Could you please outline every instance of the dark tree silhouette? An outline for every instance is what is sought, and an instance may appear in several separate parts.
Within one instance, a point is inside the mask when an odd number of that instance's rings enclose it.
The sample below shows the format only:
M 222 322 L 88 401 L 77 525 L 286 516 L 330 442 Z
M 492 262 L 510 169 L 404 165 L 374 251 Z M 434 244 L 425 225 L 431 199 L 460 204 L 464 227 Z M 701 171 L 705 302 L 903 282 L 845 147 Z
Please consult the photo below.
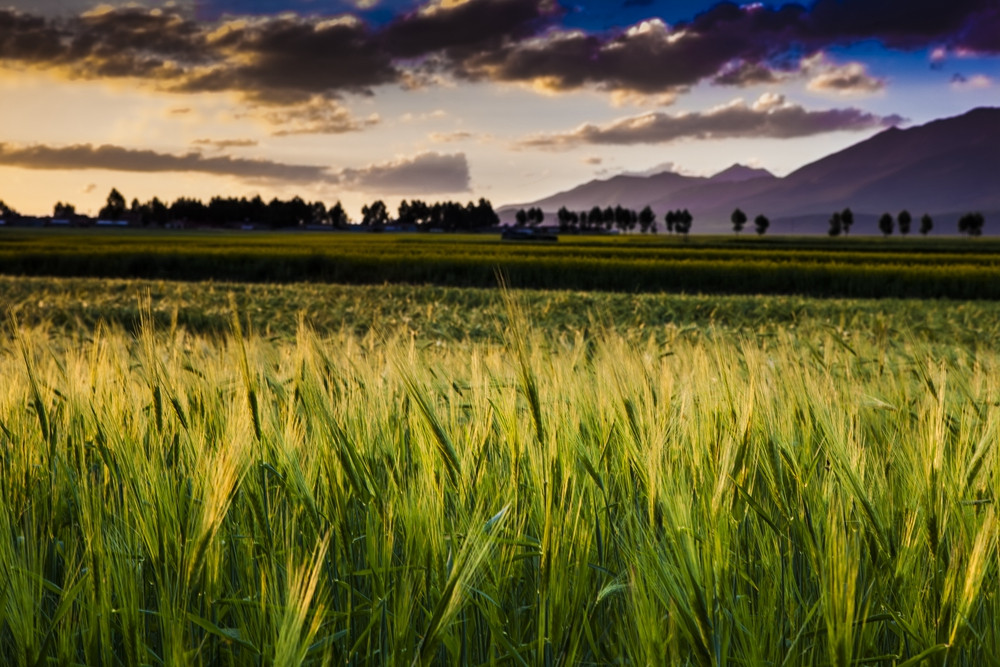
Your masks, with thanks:
M 588 214 L 588 223 L 591 227 L 600 228 L 603 224 L 603 212 L 601 208 L 595 205 L 595 206 L 591 208 Z
M 770 224 L 769 220 L 764 214 L 759 214 L 754 221 L 755 229 L 758 235 L 763 235 L 767 230 Z
M 893 230 L 894 222 L 892 215 L 888 213 L 884 213 L 879 219 L 878 224 L 879 229 L 885 237 L 887 237 L 892 234 Z
M 912 217 L 908 210 L 903 209 L 897 216 L 897 221 L 900 234 L 906 236 L 910 231 L 911 227 Z
M 615 211 L 612 207 L 608 206 L 602 212 L 602 219 L 605 229 L 609 231 L 612 229 L 615 223 Z
M 655 224 L 656 215 L 648 204 L 642 209 L 638 215 L 639 226 L 642 233 L 647 233 Z
M 387 208 L 385 204 L 382 200 L 377 200 L 370 205 L 364 205 L 362 209 L 362 225 L 373 228 L 380 228 L 386 224 L 389 220 L 389 216 Z
M 676 212 L 672 210 L 666 213 L 664 219 L 666 226 L 666 230 L 668 233 L 672 233 L 675 231 L 676 219 Z
M 732 213 L 730 218 L 732 223 L 734 232 L 738 235 L 742 230 L 747 221 L 747 216 L 740 208 L 736 208 Z
M 854 214 L 849 207 L 840 212 L 840 223 L 842 231 L 845 235 L 849 235 L 850 229 L 854 221 Z
M 984 217 L 982 213 L 977 212 L 964 214 L 958 221 L 958 228 L 961 233 L 965 233 L 970 237 L 979 237 L 982 233 L 984 222 Z
M 402 224 L 416 224 L 416 216 L 412 206 L 406 199 L 403 199 L 398 206 L 397 213 L 397 219 Z
M 829 224 L 828 235 L 831 237 L 836 237 L 840 235 L 843 229 L 843 214 L 840 212 L 836 212 L 830 217 Z
M 529 209 L 528 214 L 528 222 L 533 226 L 537 226 L 542 224 L 545 218 L 545 212 L 540 208 L 537 207 Z
M 99 212 L 99 218 L 116 221 L 120 220 L 125 216 L 126 210 L 126 201 L 122 194 L 117 189 L 113 188 L 107 197 L 106 204 Z
M 933 228 L 933 220 L 929 214 L 925 213 L 921 219 L 919 231 L 922 235 L 926 236 Z
M 687 236 L 690 231 L 693 220 L 693 215 L 686 209 L 673 212 L 667 216 L 667 223 L 669 228 L 671 216 L 673 219 L 673 229 L 678 233 L 683 235 L 687 240 Z
M 58 202 L 54 205 L 53 214 L 53 218 L 64 219 L 72 218 L 76 214 L 75 205 L 68 203 Z M 137 200 L 134 204 L 138 204 Z
M 522 208 L 517 211 L 515 215 L 516 225 L 519 227 L 524 227 L 527 223 L 528 219 L 528 215 L 526 210 Z
M 559 224 L 560 231 L 569 231 L 572 216 L 571 212 L 563 205 L 557 212 L 557 217 Z

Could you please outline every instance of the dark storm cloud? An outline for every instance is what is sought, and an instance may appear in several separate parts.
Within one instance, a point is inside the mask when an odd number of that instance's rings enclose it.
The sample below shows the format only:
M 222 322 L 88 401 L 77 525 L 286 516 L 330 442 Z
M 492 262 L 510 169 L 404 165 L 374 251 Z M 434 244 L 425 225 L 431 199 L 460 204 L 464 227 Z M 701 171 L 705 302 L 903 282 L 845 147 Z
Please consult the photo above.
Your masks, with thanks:
M 226 24 L 208 38 L 208 47 L 215 55 L 216 65 L 204 70 L 191 72 L 177 88 L 187 92 L 222 91 L 235 90 L 261 101 L 280 103 L 304 101 L 314 94 L 332 95 L 341 92 L 366 93 L 374 86 L 397 81 L 401 74 L 392 63 L 389 55 L 380 48 L 370 30 L 360 21 L 349 18 L 325 21 L 282 16 L 271 19 Z
M 161 153 L 149 150 L 138 150 L 109 145 L 98 146 L 83 144 L 59 147 L 40 145 L 22 146 L 0 143 L 0 165 L 39 170 L 105 170 L 139 172 L 192 172 L 251 179 L 291 182 L 311 182 L 330 179 L 326 169 L 318 166 L 285 164 L 271 161 L 223 157 L 206 157 L 196 152 L 179 155 Z
M 621 145 L 666 143 L 686 139 L 773 138 L 793 138 L 845 130 L 863 130 L 892 126 L 904 120 L 897 116 L 882 117 L 852 108 L 811 111 L 800 106 L 786 103 L 781 96 L 765 95 L 752 105 L 740 101 L 701 113 L 690 113 L 673 115 L 659 112 L 621 119 L 605 125 L 584 124 L 571 132 L 531 136 L 520 142 L 521 148 L 566 149 L 585 144 L 594 145 L 610 144 Z
M 819 43 L 840 43 L 873 38 L 888 46 L 909 49 L 917 49 L 938 41 L 954 42 L 960 46 L 970 29 L 984 21 L 996 29 L 996 0 L 951 0 L 945 3 L 937 0 L 818 0 L 809 11 L 802 33 L 805 38 L 815 40 Z
M 414 58 L 442 52 L 456 58 L 499 48 L 504 44 L 530 37 L 550 26 L 563 13 L 555 3 L 536 0 L 471 0 L 451 8 L 431 7 L 399 17 L 381 32 L 381 39 L 387 51 L 400 58 Z
M 504 81 L 542 81 L 550 89 L 571 89 L 586 85 L 647 93 L 681 90 L 708 78 L 721 85 L 745 85 L 778 81 L 799 59 L 831 47 L 872 40 L 897 49 L 917 49 L 939 44 L 989 53 L 1000 53 L 1000 13 L 994 0 L 966 0 L 945 4 L 932 0 L 905 2 L 898 0 L 820 0 L 809 9 L 792 4 L 776 8 L 722 3 L 686 22 L 670 26 L 649 22 L 644 30 L 635 28 L 615 34 L 597 35 L 575 32 L 550 32 L 544 37 L 478 53 L 455 63 L 455 71 L 470 78 L 481 77 Z
M 302 104 L 318 95 L 330 99 L 347 94 L 366 94 L 383 84 L 414 85 L 429 71 L 462 79 L 529 83 L 557 91 L 586 87 L 649 94 L 679 92 L 705 80 L 734 86 L 778 80 L 803 58 L 837 46 L 873 41 L 898 49 L 941 48 L 1000 54 L 1000 11 L 995 0 L 913 0 L 817 0 L 811 7 L 719 4 L 685 22 L 669 26 L 655 19 L 629 29 L 594 32 L 562 28 L 568 12 L 556 0 L 470 0 L 460 4 L 426 3 L 378 24 L 345 13 L 330 17 L 283 14 L 200 22 L 181 9 L 105 8 L 70 18 L 47 18 L 8 10 L 0 11 L 0 59 L 9 66 L 54 69 L 74 78 L 89 79 L 130 77 L 144 79 L 158 89 L 179 92 L 235 92 L 265 104 Z
M 343 92 L 364 93 L 377 85 L 398 81 L 401 75 L 370 29 L 358 19 L 323 20 L 284 16 L 266 19 L 236 20 L 220 24 L 203 24 L 186 18 L 176 11 L 130 7 L 90 12 L 71 19 L 48 19 L 0 9 L 0 57 L 9 64 L 58 70 L 75 79 L 134 78 L 150 80 L 157 88 L 177 92 L 237 92 L 257 101 L 282 104 L 303 102 L 315 95 L 333 97 Z

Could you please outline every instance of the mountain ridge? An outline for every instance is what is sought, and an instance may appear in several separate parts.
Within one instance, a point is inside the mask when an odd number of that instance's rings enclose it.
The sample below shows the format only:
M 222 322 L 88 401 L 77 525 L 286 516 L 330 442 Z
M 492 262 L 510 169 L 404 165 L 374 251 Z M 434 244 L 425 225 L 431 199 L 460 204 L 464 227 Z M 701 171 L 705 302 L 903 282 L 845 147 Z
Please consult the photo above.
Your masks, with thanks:
M 710 177 L 685 176 L 667 171 L 651 176 L 616 176 L 603 180 L 594 180 L 528 204 L 501 207 L 498 212 L 505 221 L 520 207 L 539 206 L 551 221 L 561 205 L 575 211 L 617 205 L 638 210 L 649 204 L 661 219 L 668 210 L 687 208 L 695 216 L 695 230 L 702 233 L 730 231 L 729 215 L 738 206 L 752 218 L 760 212 L 779 223 L 771 228 L 780 232 L 789 227 L 801 232 L 826 233 L 825 219 L 833 212 L 849 207 L 859 216 L 858 233 L 876 232 L 874 224 L 867 221 L 885 212 L 910 211 L 912 215 L 953 216 L 971 210 L 1000 213 L 1000 107 L 978 107 L 960 115 L 906 128 L 892 127 L 796 169 L 782 178 L 738 163 Z

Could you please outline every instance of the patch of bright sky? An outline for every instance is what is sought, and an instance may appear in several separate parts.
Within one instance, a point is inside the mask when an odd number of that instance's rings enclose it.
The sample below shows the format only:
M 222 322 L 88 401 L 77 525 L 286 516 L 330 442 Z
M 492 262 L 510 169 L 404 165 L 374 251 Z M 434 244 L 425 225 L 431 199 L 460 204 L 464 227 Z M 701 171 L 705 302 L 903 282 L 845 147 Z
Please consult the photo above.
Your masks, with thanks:
M 657 17 L 669 24 L 691 20 L 698 14 L 706 11 L 718 3 L 718 0 L 623 0 L 612 2 L 597 0 L 562 0 L 561 5 L 568 10 L 563 23 L 570 27 L 597 30 L 628 27 L 648 18 Z M 789 3 L 782 1 L 773 1 L 767 0 L 758 4 L 775 7 Z M 798 3 L 807 6 L 812 4 L 812 0 Z M 741 2 L 737 4 L 752 4 L 748 2 Z
M 827 100 L 840 100 L 855 104 L 875 113 L 886 115 L 895 113 L 905 117 L 913 124 L 920 124 L 939 118 L 959 115 L 974 107 L 985 106 L 996 106 L 1000 97 L 1000 58 L 950 53 L 946 52 L 935 54 L 933 49 L 906 51 L 887 49 L 874 42 L 867 42 L 856 45 L 829 49 L 826 55 L 836 63 L 858 61 L 864 63 L 869 74 L 886 80 L 887 86 L 885 92 L 858 98 L 825 95 Z M 955 76 L 972 81 L 985 82 L 974 77 L 983 77 L 991 85 L 955 85 Z

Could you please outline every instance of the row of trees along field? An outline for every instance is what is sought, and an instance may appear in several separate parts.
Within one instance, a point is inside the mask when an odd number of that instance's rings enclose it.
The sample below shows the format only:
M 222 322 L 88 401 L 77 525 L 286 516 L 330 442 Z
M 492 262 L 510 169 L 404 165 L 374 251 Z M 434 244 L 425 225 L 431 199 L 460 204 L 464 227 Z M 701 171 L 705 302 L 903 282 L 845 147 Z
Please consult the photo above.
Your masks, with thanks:
M 641 233 L 658 233 L 657 218 L 649 205 L 638 212 L 618 205 L 613 208 L 609 206 L 602 208 L 596 205 L 588 211 L 573 212 L 564 206 L 556 212 L 560 231 L 570 233 L 596 231 L 610 231 L 615 228 L 623 233 L 634 231 L 637 227 Z M 667 232 L 687 235 L 694 219 L 688 209 L 667 212 L 664 217 Z M 516 227 L 540 226 L 545 221 L 545 213 L 539 208 L 519 209 L 515 215 Z
M 180 221 L 194 224 L 220 226 L 236 223 L 250 223 L 266 225 L 275 228 L 321 225 L 343 228 L 353 224 L 340 202 L 328 208 L 322 201 L 308 202 L 298 197 L 285 201 L 275 198 L 266 203 L 259 195 L 251 199 L 214 197 L 205 203 L 197 199 L 180 197 L 169 205 L 155 197 L 143 204 L 134 198 L 130 206 L 118 190 L 113 188 L 98 216 L 102 219 L 117 221 L 126 220 L 133 224 L 148 226 L 161 226 Z M 374 230 L 383 228 L 392 222 L 414 225 L 419 229 L 440 228 L 453 231 L 473 230 L 499 225 L 499 218 L 488 200 L 480 198 L 478 202 L 470 202 L 464 205 L 453 201 L 428 203 L 418 200 L 400 202 L 395 221 L 384 201 L 378 200 L 363 207 L 360 225 Z M 76 216 L 75 205 L 59 202 L 54 205 L 53 218 L 72 218 Z M 1 201 L 0 210 L 6 210 Z
M 888 237 L 897 229 L 900 235 L 905 236 L 910 233 L 914 221 L 910 212 L 904 209 L 894 218 L 890 213 L 886 212 L 878 219 L 878 227 L 883 236 Z M 828 234 L 832 237 L 838 236 L 842 233 L 847 236 L 854 221 L 854 216 L 850 208 L 846 208 L 842 211 L 836 212 L 830 217 Z M 958 221 L 958 231 L 971 237 L 981 236 L 984 225 L 985 219 L 982 213 L 976 212 L 970 212 L 961 216 Z M 933 217 L 926 213 L 920 218 L 918 232 L 926 236 L 934 227 Z

